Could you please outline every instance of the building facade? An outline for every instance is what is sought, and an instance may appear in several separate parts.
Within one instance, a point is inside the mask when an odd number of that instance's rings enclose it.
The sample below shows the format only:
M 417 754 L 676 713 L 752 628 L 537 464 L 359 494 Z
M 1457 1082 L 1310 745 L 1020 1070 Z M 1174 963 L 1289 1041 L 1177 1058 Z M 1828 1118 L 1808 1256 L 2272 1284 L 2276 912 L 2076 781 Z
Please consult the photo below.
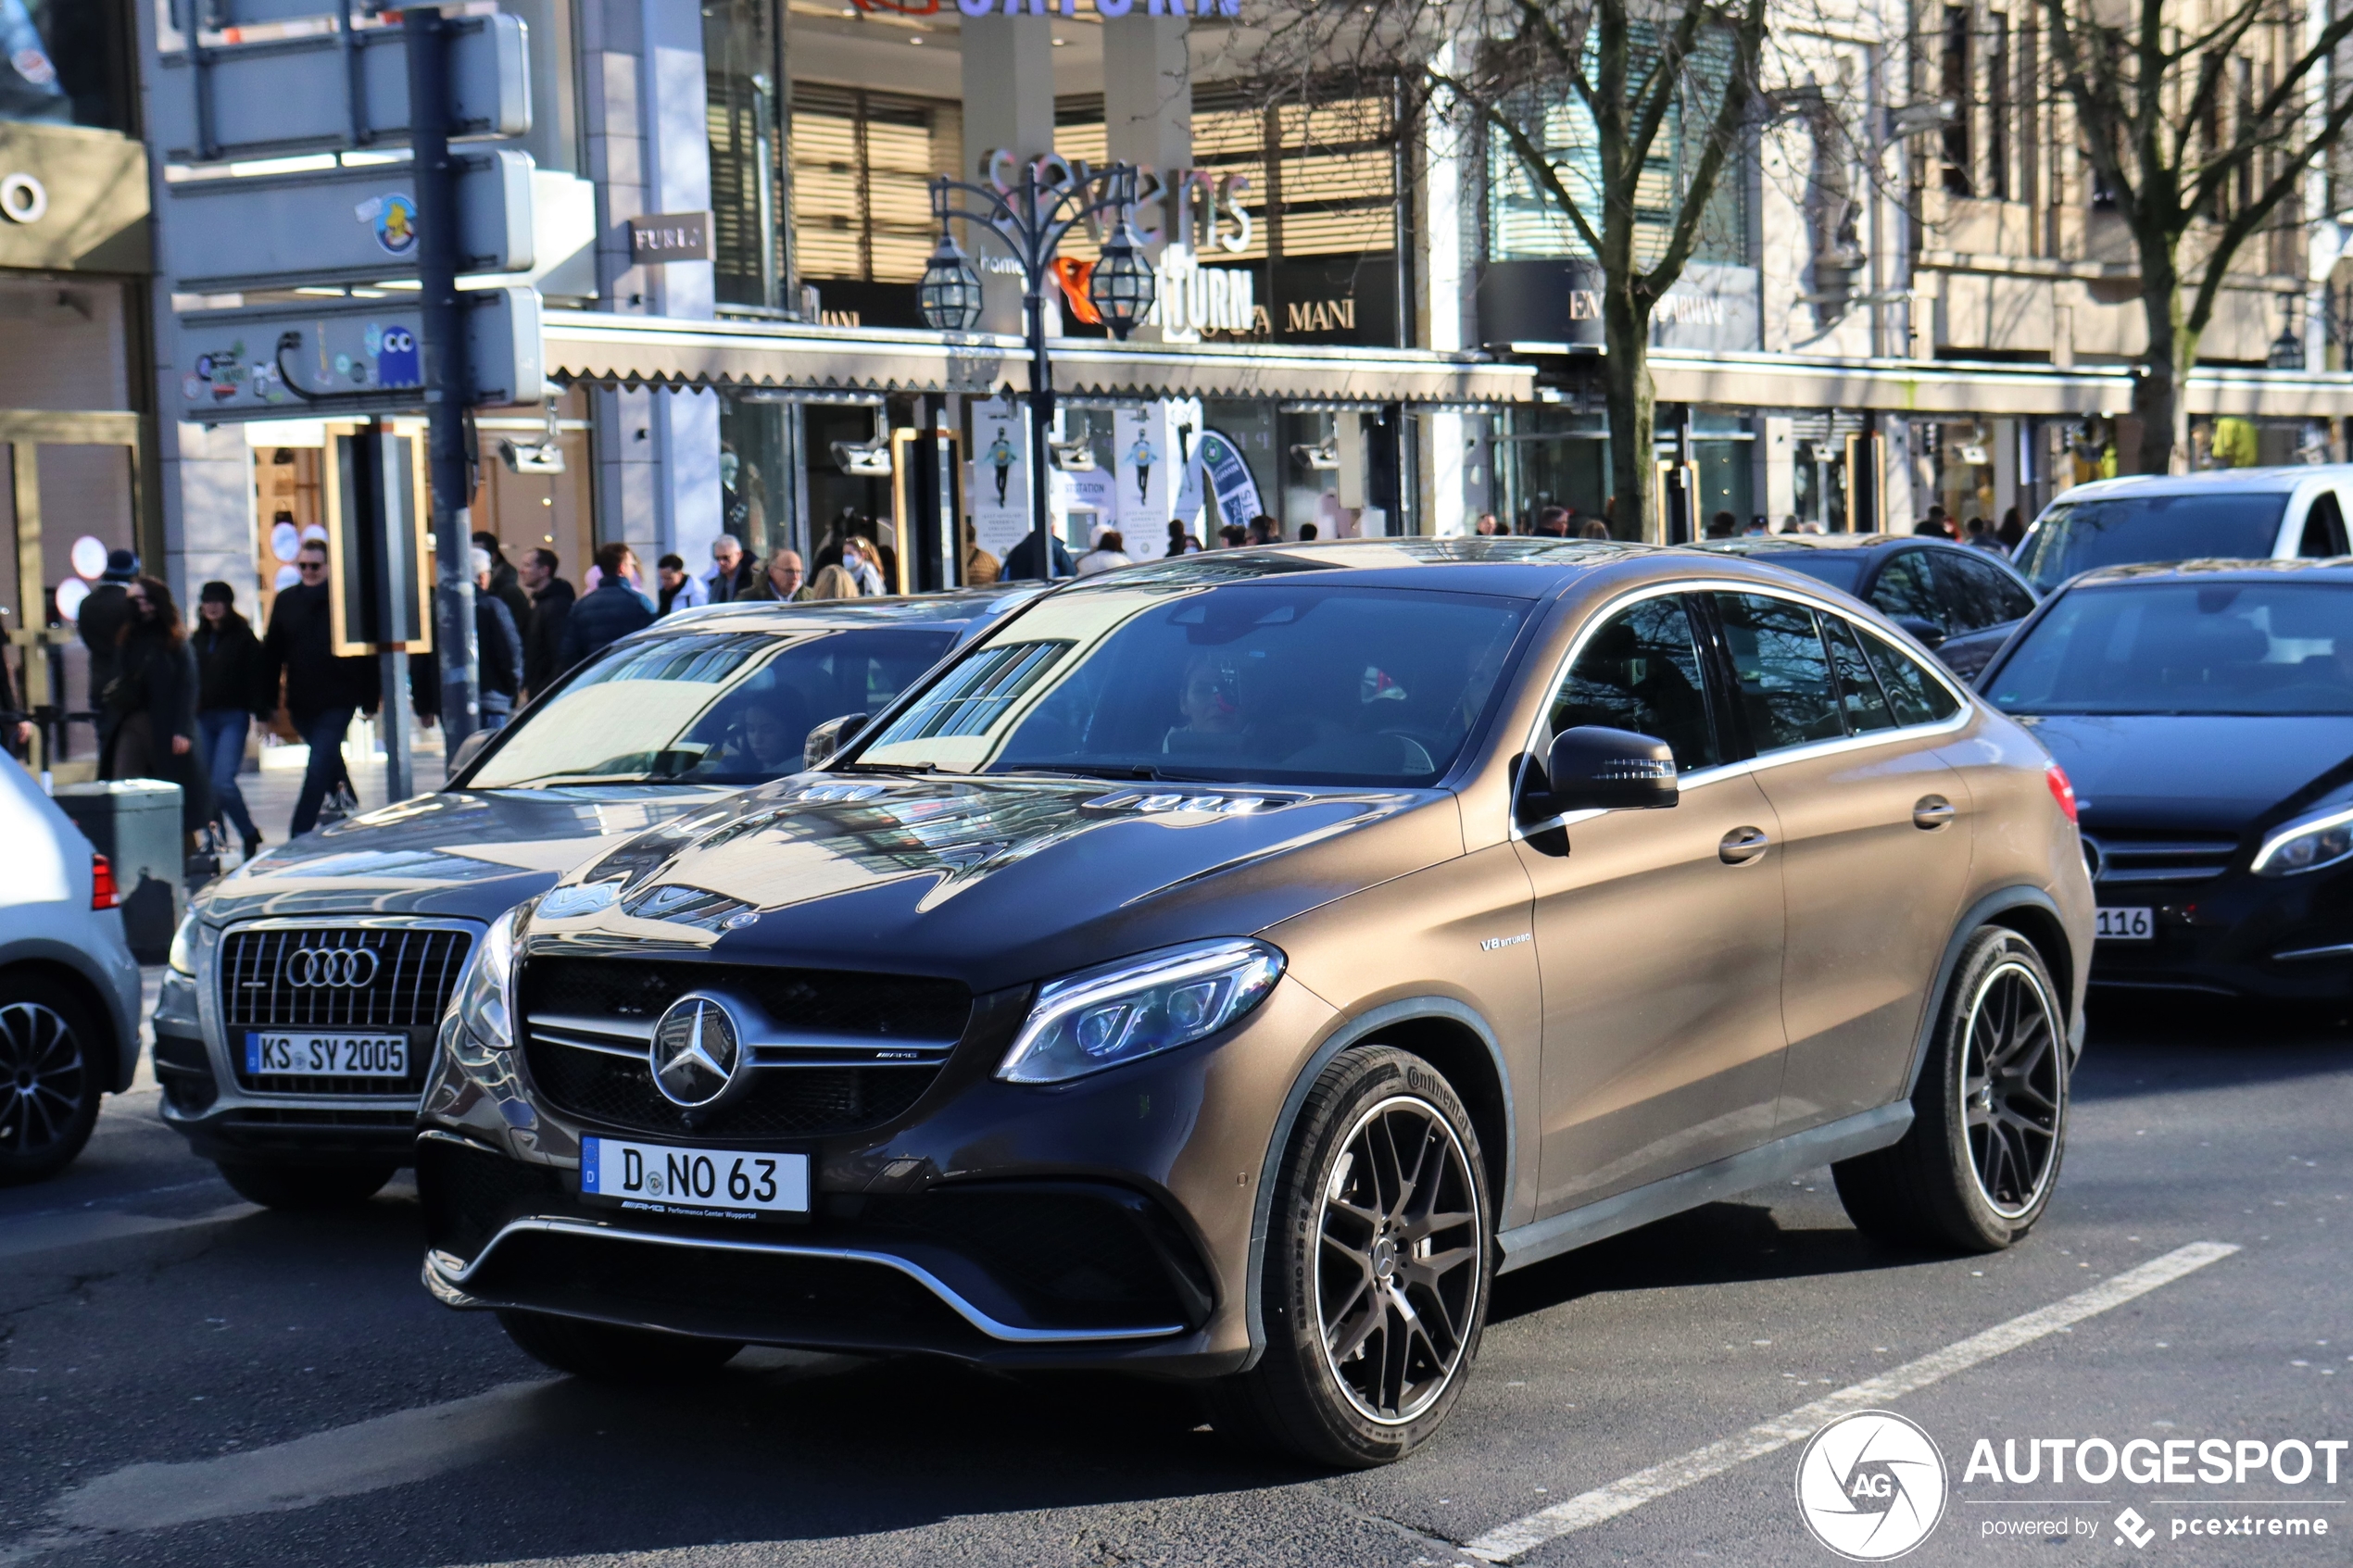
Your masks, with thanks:
M 473 520 L 509 549 L 553 548 L 572 581 L 607 539 L 705 568 L 716 536 L 814 555 L 853 530 L 883 540 L 910 588 L 960 581 L 975 548 L 999 556 L 1029 527 L 1019 280 L 990 235 L 956 229 L 986 278 L 982 319 L 960 334 L 927 330 L 914 291 L 938 237 L 929 183 L 942 174 L 985 185 L 1132 162 L 1143 170 L 1138 214 L 1161 299 L 1148 325 L 1115 344 L 1054 290 L 1053 525 L 1076 549 L 1114 525 L 1136 554 L 1263 512 L 1298 534 L 1466 533 L 1486 510 L 1522 526 L 1545 504 L 1612 515 L 1594 266 L 1503 148 L 1377 84 L 1301 107 L 1256 89 L 1220 6 L 1101 0 L 467 0 L 461 10 L 519 16 L 530 37 L 533 282 L 546 302 L 547 395 L 479 411 Z M 2115 466 L 2139 340 L 2138 281 L 2060 109 L 2028 7 L 1889 4 L 1779 19 L 1766 110 L 1710 208 L 1697 255 L 1654 322 L 1660 471 L 1688 486 L 1690 517 L 1905 530 L 1932 503 L 1959 517 L 2032 514 L 2057 490 Z M 11 636 L 67 645 L 83 540 L 139 547 L 183 593 L 220 577 L 264 611 L 302 535 L 322 523 L 321 420 L 205 424 L 182 395 L 200 368 L 182 319 L 223 306 L 298 305 L 316 293 L 398 299 L 398 282 L 221 294 L 191 287 L 162 213 L 186 183 L 402 159 L 402 149 L 220 154 L 174 144 L 168 94 L 205 48 L 387 23 L 358 0 L 206 0 L 186 33 L 167 0 L 21 5 L 53 64 L 0 93 L 0 330 L 19 375 L 0 417 L 16 460 Z M 2287 225 L 2250 251 L 2190 385 L 2196 462 L 2311 460 L 2340 452 L 2353 400 L 2325 305 L 2338 263 L 2331 172 Z M 1591 136 L 1567 106 L 1535 106 L 1530 121 L 1552 154 L 1572 164 Z M 1888 111 L 1937 99 L 1957 112 L 1901 134 Z M 1677 180 L 1688 138 L 1667 137 L 1660 178 Z M 1096 238 L 1081 225 L 1063 254 L 1090 261 Z M 2274 369 L 2285 335 L 2310 370 Z

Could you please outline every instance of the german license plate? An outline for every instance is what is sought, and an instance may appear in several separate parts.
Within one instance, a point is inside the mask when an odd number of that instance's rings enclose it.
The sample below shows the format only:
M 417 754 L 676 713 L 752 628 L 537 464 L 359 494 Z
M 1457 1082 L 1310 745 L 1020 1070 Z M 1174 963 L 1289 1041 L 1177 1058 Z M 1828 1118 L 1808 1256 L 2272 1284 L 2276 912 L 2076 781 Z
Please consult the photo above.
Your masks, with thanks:
M 801 1153 L 757 1152 L 625 1142 L 600 1136 L 585 1136 L 582 1146 L 581 1185 L 582 1197 L 673 1212 L 724 1213 L 748 1217 L 761 1214 L 806 1214 L 809 1210 L 809 1156 Z
M 2146 907 L 2117 908 L 2103 907 L 2096 910 L 2095 936 L 2099 939 L 2117 940 L 2148 940 L 2154 937 L 2153 909 Z
M 409 1071 L 409 1038 L 401 1035 L 245 1033 L 245 1071 L 250 1074 L 309 1076 L 405 1078 Z

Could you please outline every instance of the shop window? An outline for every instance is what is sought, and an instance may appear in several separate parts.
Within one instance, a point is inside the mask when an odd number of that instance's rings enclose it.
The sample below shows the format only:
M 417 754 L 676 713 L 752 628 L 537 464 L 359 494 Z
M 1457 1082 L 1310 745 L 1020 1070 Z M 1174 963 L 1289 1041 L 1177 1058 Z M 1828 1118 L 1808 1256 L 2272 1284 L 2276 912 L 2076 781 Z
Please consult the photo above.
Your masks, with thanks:
M 1944 127 L 1942 182 L 1946 194 L 1964 197 L 1975 194 L 1973 127 L 1975 116 L 1974 53 L 1970 12 L 1967 6 L 1945 7 L 1940 63 L 1942 95 L 1956 106 L 1957 113 Z
M 2013 197 L 2012 165 L 2013 149 L 2012 128 L 2011 36 L 2008 17 L 1997 11 L 1987 14 L 1987 114 L 1988 195 L 2005 201 Z
M 1560 257 L 1590 257 L 1590 251 L 1555 200 L 1539 188 L 1505 138 L 1487 137 L 1488 216 L 1487 256 L 1495 261 Z M 1657 133 L 1639 187 L 1636 212 L 1636 263 L 1646 268 L 1657 260 L 1670 241 L 1681 197 L 1706 141 L 1705 117 L 1687 119 L 1685 104 L 1677 101 Z M 1567 190 L 1598 227 L 1603 204 L 1598 132 L 1588 107 L 1572 97 L 1548 103 L 1529 95 L 1510 107 L 1521 125 L 1529 129 Z M 1749 266 L 1751 150 L 1745 147 L 1720 173 L 1703 217 L 1692 260 Z M 1700 42 L 1696 69 L 1729 71 L 1732 44 L 1719 32 Z M 1639 80 L 1648 53 L 1638 43 L 1634 75 Z M 1717 94 L 1703 90 L 1692 107 L 1701 108 Z
M 1250 233 L 1239 251 L 1220 248 L 1202 257 L 1215 266 L 1258 264 L 1257 308 L 1263 334 L 1291 342 L 1376 345 L 1399 344 L 1395 260 L 1401 222 L 1392 105 L 1386 96 L 1371 94 L 1267 108 L 1242 87 L 1197 83 L 1193 95 L 1193 161 L 1251 214 Z M 1238 236 L 1239 223 L 1229 211 L 1219 220 L 1223 234 Z
M 862 283 L 912 283 L 920 279 L 937 235 L 930 210 L 929 182 L 936 174 L 956 171 L 963 165 L 961 109 L 958 104 L 815 83 L 795 82 L 788 140 L 794 189 L 793 231 L 796 271 L 820 288 L 820 303 L 831 320 L 837 308 L 825 295 L 828 279 Z M 912 289 L 907 289 L 904 307 L 911 322 L 915 312 Z M 836 324 L 885 324 L 862 320 Z
M 0 0 L 0 120 L 82 126 L 127 132 L 133 90 L 128 56 L 129 6 L 99 0 Z
M 780 0 L 706 0 L 702 7 L 716 298 L 723 304 L 780 309 L 785 304 L 786 268 L 780 220 L 783 207 L 781 136 L 782 23 Z

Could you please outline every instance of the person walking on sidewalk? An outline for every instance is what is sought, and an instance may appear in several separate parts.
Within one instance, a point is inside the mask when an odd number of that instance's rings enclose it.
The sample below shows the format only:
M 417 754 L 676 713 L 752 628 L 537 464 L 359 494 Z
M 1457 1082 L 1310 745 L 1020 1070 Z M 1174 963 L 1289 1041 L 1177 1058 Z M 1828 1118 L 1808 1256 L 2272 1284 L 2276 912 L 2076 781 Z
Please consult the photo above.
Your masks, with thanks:
M 488 551 L 477 546 L 471 557 L 476 582 L 475 611 L 480 683 L 481 728 L 492 732 L 505 727 L 519 701 L 523 670 L 522 638 L 503 599 L 497 594 L 494 583 L 494 559 Z
M 375 713 L 381 701 L 378 661 L 366 656 L 334 657 L 326 541 L 303 541 L 295 562 L 301 581 L 279 592 L 262 644 L 261 680 L 264 701 L 275 697 L 283 676 L 284 708 L 310 751 L 288 835 L 296 838 L 314 828 L 329 790 L 346 778 L 341 748 L 355 712 Z
M 577 596 L 571 583 L 557 575 L 559 558 L 554 551 L 542 548 L 528 553 L 520 571 L 521 583 L 531 597 L 530 614 L 522 626 L 524 649 L 524 690 L 527 696 L 535 697 L 544 691 L 562 670 L 558 659 L 564 623 Z
M 629 546 L 615 540 L 598 547 L 595 563 L 601 578 L 595 590 L 575 601 L 565 618 L 557 653 L 555 674 L 560 675 L 624 635 L 651 624 L 655 617 L 652 608 L 630 583 L 636 571 L 636 560 Z
M 167 584 L 153 577 L 138 576 L 125 589 L 132 618 L 118 635 L 116 672 L 104 692 L 105 709 L 116 721 L 100 763 L 103 776 L 111 780 L 147 778 L 177 784 L 182 791 L 182 833 L 196 834 L 212 814 L 196 746 L 197 669 L 182 621 Z
M 205 583 L 200 594 L 199 621 L 191 637 L 198 671 L 197 746 L 200 765 L 206 770 L 216 809 L 211 821 L 224 818 L 241 837 L 244 859 L 253 859 L 264 841 L 237 784 L 250 726 L 256 721 L 267 721 L 271 705 L 260 687 L 261 646 L 249 622 L 234 608 L 234 588 L 223 581 Z

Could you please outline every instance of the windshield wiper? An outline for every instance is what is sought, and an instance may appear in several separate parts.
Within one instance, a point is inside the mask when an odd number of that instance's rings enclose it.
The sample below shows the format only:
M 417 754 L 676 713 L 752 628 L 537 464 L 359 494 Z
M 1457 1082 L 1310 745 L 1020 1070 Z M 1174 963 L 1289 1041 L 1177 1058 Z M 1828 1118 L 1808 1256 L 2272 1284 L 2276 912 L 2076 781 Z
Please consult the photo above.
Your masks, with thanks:
M 1091 766 L 1054 766 L 1016 764 L 1002 771 L 1009 773 L 1031 773 L 1094 779 L 1142 782 L 1214 782 L 1209 775 L 1165 770 L 1148 764 L 1109 764 Z

